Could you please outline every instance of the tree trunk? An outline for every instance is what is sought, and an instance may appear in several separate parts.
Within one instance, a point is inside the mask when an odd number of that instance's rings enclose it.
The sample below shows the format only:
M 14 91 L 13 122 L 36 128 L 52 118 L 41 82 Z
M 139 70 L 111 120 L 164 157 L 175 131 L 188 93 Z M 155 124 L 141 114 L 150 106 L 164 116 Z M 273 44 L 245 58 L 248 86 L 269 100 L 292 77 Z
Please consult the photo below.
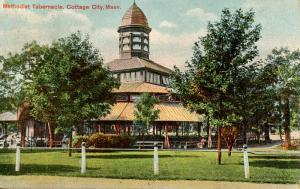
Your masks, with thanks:
M 233 148 L 233 144 L 229 146 L 228 149 L 228 156 L 231 156 L 232 148 Z
M 53 130 L 52 126 L 50 122 L 48 122 L 49 137 L 49 148 L 52 148 L 53 146 Z
M 23 124 L 21 127 L 21 146 L 24 147 L 25 147 L 25 129 Z
M 72 148 L 71 150 L 72 146 L 73 148 L 72 141 L 73 136 L 72 138 L 73 133 L 71 129 L 70 138 L 69 144 L 68 155 L 70 157 L 72 157 Z
M 267 121 L 264 125 L 265 140 L 266 143 L 270 143 L 270 134 L 268 133 L 270 133 L 269 129 L 270 131 L 270 127 Z
M 279 127 L 279 133 L 280 139 L 282 142 L 282 126 L 280 122 Z
M 284 110 L 284 121 L 285 119 L 284 125 L 285 139 L 284 143 L 284 147 L 287 149 L 291 147 L 290 134 L 290 106 L 289 97 L 286 97 L 285 101 Z
M 243 144 L 247 144 L 247 126 L 246 121 L 243 121 L 243 128 L 242 126 L 243 130 Z
M 212 127 L 211 129 L 210 125 L 208 125 L 208 148 L 212 148 Z
M 280 118 L 279 129 L 279 133 L 280 139 L 282 142 L 282 123 Z M 281 119 L 282 111 L 281 112 L 282 109 L 282 104 L 280 99 L 279 102 L 279 114 Z
M 218 163 L 220 166 L 221 162 L 221 126 L 219 126 L 218 129 L 218 146 L 217 144 L 218 152 Z

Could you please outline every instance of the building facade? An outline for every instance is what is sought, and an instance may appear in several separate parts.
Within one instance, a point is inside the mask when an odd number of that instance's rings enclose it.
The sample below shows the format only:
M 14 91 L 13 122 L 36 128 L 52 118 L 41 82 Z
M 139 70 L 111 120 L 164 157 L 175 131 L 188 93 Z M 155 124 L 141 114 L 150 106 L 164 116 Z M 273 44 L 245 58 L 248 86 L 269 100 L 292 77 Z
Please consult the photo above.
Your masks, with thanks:
M 115 78 L 119 79 L 121 83 L 120 88 L 113 91 L 116 98 L 116 102 L 112 107 L 110 114 L 94 122 L 94 126 L 101 132 L 106 133 L 114 133 L 119 134 L 123 133 L 132 134 L 136 134 L 136 126 L 134 123 L 134 103 L 142 93 L 149 93 L 158 98 L 160 102 L 154 107 L 160 110 L 159 118 L 152 124 L 151 131 L 155 135 L 163 133 L 165 140 L 165 147 L 169 147 L 168 140 L 168 132 L 172 132 L 178 134 L 178 129 L 183 130 L 185 126 L 199 127 L 199 125 L 202 121 L 202 116 L 191 112 L 184 107 L 181 102 L 174 99 L 168 87 L 172 70 L 161 65 L 155 62 L 149 58 L 150 52 L 150 37 L 151 29 L 148 24 L 148 20 L 142 10 L 134 2 L 133 5 L 127 10 L 122 19 L 121 24 L 117 31 L 119 34 L 119 58 L 108 62 L 106 65 L 112 72 Z

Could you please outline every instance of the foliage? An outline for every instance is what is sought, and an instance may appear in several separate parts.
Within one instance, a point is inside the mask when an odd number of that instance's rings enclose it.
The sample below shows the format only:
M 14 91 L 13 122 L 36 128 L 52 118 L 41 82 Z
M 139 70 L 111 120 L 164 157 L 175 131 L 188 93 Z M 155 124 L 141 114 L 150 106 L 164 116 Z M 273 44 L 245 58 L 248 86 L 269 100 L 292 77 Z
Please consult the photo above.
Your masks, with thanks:
M 198 112 L 207 114 L 210 118 L 212 126 L 225 126 L 232 122 L 241 121 L 241 116 L 236 113 L 235 107 L 233 102 L 236 87 L 235 86 L 239 79 L 238 75 L 245 65 L 249 64 L 258 54 L 257 46 L 254 44 L 259 40 L 261 27 L 260 25 L 254 25 L 254 11 L 244 12 L 240 9 L 232 13 L 227 9 L 223 9 L 220 22 L 208 23 L 208 32 L 206 36 L 201 38 L 195 43 L 193 56 L 190 62 L 187 62 L 187 71 L 181 72 L 177 67 L 172 77 L 172 81 L 171 85 L 179 97 L 189 108 Z
M 72 138 L 73 140 L 72 144 L 73 142 L 73 147 L 77 148 L 81 148 L 82 142 L 87 142 L 89 137 L 85 135 L 77 135 Z
M 235 126 L 226 126 L 228 127 L 224 127 L 221 129 L 222 135 L 227 145 L 228 149 L 229 150 L 228 155 L 231 156 L 231 152 L 234 144 L 236 141 L 238 134 L 238 128 Z
M 28 102 L 31 106 L 31 114 L 38 120 L 46 122 L 50 122 L 69 129 L 87 119 L 97 118 L 107 113 L 110 105 L 113 101 L 111 93 L 112 89 L 119 86 L 118 81 L 113 78 L 109 70 L 103 67 L 103 61 L 97 49 L 95 49 L 89 41 L 88 36 L 84 37 L 79 31 L 67 37 L 59 39 L 50 45 L 40 45 L 35 42 L 25 45 L 20 54 L 9 54 L 7 58 L 2 58 L 3 70 L 9 76 L 7 80 L 10 84 L 10 91 L 15 91 L 14 96 L 17 92 L 20 96 L 19 101 L 23 103 Z
M 278 96 L 278 103 L 281 104 L 281 108 L 283 116 L 284 121 L 285 137 L 285 145 L 288 149 L 291 145 L 290 138 L 291 125 L 299 124 L 299 116 L 296 115 L 299 111 L 300 107 L 299 101 L 300 97 L 300 51 L 296 50 L 292 52 L 286 48 L 282 48 L 278 49 L 276 47 L 268 57 L 266 61 L 266 67 L 269 67 L 275 74 L 275 78 L 273 83 L 273 87 L 276 92 Z
M 141 127 L 142 136 L 143 134 L 149 130 L 150 123 L 154 121 L 159 118 L 159 110 L 154 108 L 155 104 L 159 103 L 158 99 L 148 93 L 143 93 L 140 97 L 135 103 L 135 111 L 134 109 L 135 122 L 141 123 L 140 127 Z
M 127 135 L 105 135 L 101 133 L 96 133 L 87 138 L 87 147 L 104 148 L 128 148 L 132 146 L 133 142 L 133 138 Z

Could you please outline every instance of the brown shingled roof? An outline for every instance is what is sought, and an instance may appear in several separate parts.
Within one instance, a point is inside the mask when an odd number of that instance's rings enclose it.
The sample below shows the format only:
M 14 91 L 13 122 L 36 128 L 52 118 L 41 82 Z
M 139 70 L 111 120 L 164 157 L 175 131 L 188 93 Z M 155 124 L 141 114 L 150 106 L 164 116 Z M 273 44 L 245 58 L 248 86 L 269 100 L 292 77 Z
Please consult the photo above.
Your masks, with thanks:
M 148 93 L 154 93 L 167 94 L 168 92 L 168 91 L 167 87 L 162 86 L 149 83 L 143 82 L 134 82 L 130 83 L 121 83 L 121 85 L 118 89 L 114 89 L 113 92 L 116 93 L 143 93 L 147 92 Z
M 155 104 L 155 108 L 160 110 L 159 119 L 156 121 L 174 121 L 193 122 L 200 122 L 204 119 L 203 118 L 202 116 L 193 112 L 191 112 L 178 103 L 160 103 L 156 105 Z M 130 102 L 118 102 L 111 107 L 111 113 L 104 117 L 100 118 L 100 120 L 105 121 L 133 121 L 134 119 L 134 103 Z
M 142 10 L 134 3 L 133 4 L 128 10 L 127 10 L 122 19 L 121 26 L 138 25 L 145 26 L 143 27 L 148 27 L 148 22 L 146 17 Z
M 106 66 L 112 71 L 119 71 L 132 69 L 139 68 L 146 68 L 162 72 L 168 74 L 169 74 L 173 71 L 172 70 L 156 63 L 150 60 L 143 59 L 138 57 L 130 57 L 132 58 L 124 59 L 116 59 L 112 61 L 107 63 Z

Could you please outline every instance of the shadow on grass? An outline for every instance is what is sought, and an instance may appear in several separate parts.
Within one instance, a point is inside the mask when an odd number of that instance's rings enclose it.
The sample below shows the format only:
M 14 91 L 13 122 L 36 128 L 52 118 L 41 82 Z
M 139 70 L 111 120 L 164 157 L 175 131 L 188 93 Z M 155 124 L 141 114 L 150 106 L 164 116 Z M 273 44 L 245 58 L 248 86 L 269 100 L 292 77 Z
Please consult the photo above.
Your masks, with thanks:
M 255 160 L 250 162 L 250 167 L 267 167 L 271 168 L 286 169 L 300 169 L 300 161 L 292 160 L 288 161 L 280 160 Z
M 89 155 L 88 153 L 87 158 L 110 159 L 142 159 L 140 158 L 148 159 L 152 159 L 153 157 L 154 156 L 150 154 L 148 155 L 143 155 L 145 154 L 137 155 L 122 154 L 114 155 Z M 159 155 L 159 158 L 201 158 L 201 156 L 189 155 Z M 79 157 L 78 157 L 76 158 L 81 158 Z
M 300 156 L 295 156 L 279 155 L 258 155 L 254 156 L 249 156 L 250 159 L 296 159 L 300 160 Z
M 59 175 L 67 173 L 77 173 L 80 171 L 80 167 L 65 165 L 53 164 L 49 165 L 31 164 L 26 164 L 21 165 L 20 170 L 20 172 L 15 172 L 15 165 L 13 164 L 0 164 L 0 175 L 17 175 L 36 174 L 44 174 L 46 173 L 52 175 Z M 90 168 L 88 169 L 92 169 L 94 168 Z

